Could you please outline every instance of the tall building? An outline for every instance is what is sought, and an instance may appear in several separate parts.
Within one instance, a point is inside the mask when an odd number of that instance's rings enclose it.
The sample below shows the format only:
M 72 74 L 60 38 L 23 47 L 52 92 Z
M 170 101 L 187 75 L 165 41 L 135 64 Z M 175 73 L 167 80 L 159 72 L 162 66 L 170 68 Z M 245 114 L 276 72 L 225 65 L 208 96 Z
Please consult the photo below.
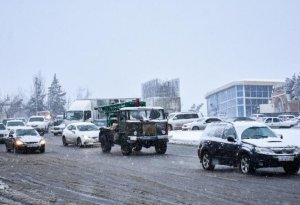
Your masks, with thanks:
M 158 79 L 153 79 L 155 80 L 152 80 L 142 84 L 142 98 L 146 103 L 147 106 L 159 106 L 164 108 L 166 112 L 170 113 L 173 112 L 177 112 L 181 111 L 180 85 L 180 81 L 179 79 L 175 79 L 167 81 L 163 81 Z
M 271 81 L 249 80 L 242 81 L 238 81 L 232 82 L 214 90 L 206 94 L 207 106 L 207 112 L 208 116 L 215 116 L 238 117 L 248 117 L 253 114 L 260 113 L 260 104 L 266 104 L 271 101 L 272 97 L 273 86 L 284 83 L 279 81 Z

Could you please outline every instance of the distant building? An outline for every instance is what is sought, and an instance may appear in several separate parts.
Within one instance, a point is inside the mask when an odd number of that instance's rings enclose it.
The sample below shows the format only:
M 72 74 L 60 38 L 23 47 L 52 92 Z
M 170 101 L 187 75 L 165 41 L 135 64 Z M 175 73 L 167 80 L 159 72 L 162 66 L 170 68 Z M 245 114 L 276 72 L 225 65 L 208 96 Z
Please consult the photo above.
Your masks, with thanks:
M 232 82 L 214 90 L 206 94 L 207 106 L 207 112 L 208 116 L 215 116 L 238 117 L 248 117 L 253 114 L 260 113 L 260 105 L 269 103 L 272 99 L 273 86 L 283 83 L 279 81 L 271 81 L 249 80 L 242 81 L 238 81 Z
M 167 81 L 163 81 L 158 79 L 153 79 L 155 80 L 152 80 L 142 84 L 142 98 L 146 103 L 147 106 L 159 106 L 164 108 L 166 112 L 170 113 L 173 112 L 180 112 L 181 110 L 180 86 L 180 81 L 179 79 L 175 79 Z

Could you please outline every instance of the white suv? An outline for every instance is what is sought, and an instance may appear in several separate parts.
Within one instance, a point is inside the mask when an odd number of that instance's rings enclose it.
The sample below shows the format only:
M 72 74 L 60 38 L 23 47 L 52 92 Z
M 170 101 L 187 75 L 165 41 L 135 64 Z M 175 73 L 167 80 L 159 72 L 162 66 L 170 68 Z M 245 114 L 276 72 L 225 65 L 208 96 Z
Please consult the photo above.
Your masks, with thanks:
M 168 130 L 171 130 L 182 129 L 182 126 L 187 123 L 195 121 L 195 120 L 199 119 L 199 115 L 197 113 L 185 112 L 180 112 L 176 113 L 170 113 L 168 117 Z
M 41 135 L 42 135 L 47 132 L 48 132 L 49 128 L 49 121 L 43 116 L 33 116 L 31 117 L 30 117 L 28 121 L 27 126 L 29 126 L 33 128 L 39 132 L 40 134 Z

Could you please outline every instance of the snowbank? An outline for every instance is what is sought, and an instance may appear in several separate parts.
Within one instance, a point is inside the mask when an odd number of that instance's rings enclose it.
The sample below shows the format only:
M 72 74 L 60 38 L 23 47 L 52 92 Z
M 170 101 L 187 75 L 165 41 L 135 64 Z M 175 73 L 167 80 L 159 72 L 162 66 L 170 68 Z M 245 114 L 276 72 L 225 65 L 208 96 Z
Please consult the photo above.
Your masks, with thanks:
M 199 145 L 203 131 L 182 131 L 178 130 L 180 131 L 171 131 L 170 130 L 169 135 L 173 136 L 170 139 L 170 143 L 176 144 L 195 145 Z M 292 129 L 272 129 L 278 134 L 279 134 L 283 135 L 283 140 L 290 144 L 299 146 L 300 148 L 300 129 L 290 128 Z

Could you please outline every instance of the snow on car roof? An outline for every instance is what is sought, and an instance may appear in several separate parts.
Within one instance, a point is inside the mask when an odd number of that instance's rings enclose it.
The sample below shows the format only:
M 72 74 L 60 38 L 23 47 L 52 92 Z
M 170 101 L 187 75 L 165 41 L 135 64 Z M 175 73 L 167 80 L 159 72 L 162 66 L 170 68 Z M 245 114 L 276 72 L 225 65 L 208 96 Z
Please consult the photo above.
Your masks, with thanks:
M 245 130 L 250 127 L 269 127 L 263 123 L 255 121 L 238 121 L 236 122 L 232 122 L 232 123 L 234 126 L 238 135 L 240 136 L 244 130 Z
M 24 122 L 21 120 L 11 120 L 7 121 L 7 123 L 10 122 Z

